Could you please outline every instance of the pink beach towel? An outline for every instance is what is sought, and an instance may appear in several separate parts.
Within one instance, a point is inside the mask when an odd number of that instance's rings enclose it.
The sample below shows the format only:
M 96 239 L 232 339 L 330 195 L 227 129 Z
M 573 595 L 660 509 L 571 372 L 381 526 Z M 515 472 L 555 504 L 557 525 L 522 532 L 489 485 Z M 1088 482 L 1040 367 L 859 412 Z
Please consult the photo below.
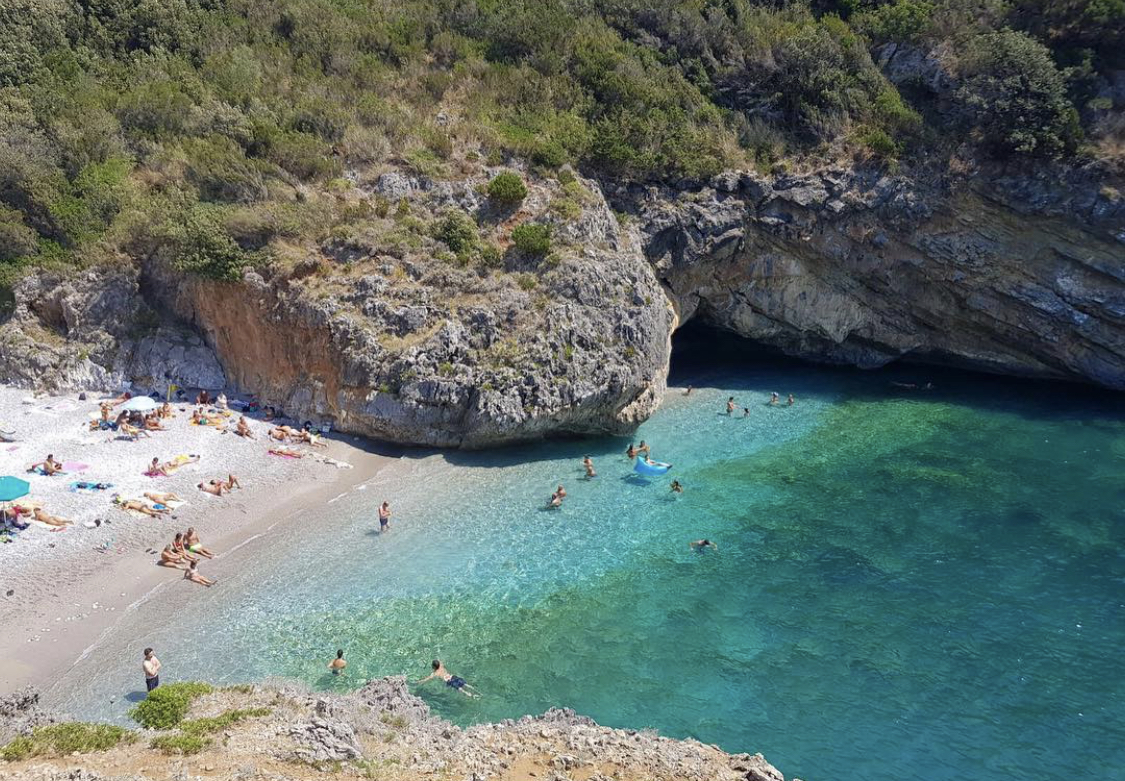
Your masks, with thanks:
M 80 462 L 70 461 L 66 461 L 62 463 L 63 470 L 67 472 L 82 472 L 89 468 L 89 465 Z

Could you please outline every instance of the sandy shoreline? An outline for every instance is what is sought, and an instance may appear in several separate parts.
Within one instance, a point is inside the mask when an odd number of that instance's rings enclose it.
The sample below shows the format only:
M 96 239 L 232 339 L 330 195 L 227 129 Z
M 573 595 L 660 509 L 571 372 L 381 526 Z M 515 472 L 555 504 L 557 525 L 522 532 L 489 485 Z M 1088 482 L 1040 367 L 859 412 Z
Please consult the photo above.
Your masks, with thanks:
M 97 401 L 76 402 L 75 397 L 32 399 L 27 392 L 0 387 L 0 428 L 16 431 L 17 445 L 0 444 L 0 475 L 17 476 L 32 483 L 28 499 L 40 501 L 48 512 L 77 521 L 61 533 L 34 526 L 20 533 L 14 542 L 0 545 L 0 603 L 4 630 L 0 635 L 0 695 L 33 683 L 45 690 L 121 620 L 130 607 L 170 592 L 187 599 L 221 595 L 225 556 L 250 540 L 286 525 L 368 479 L 397 458 L 372 451 L 368 443 L 339 436 L 328 440 L 328 448 L 316 452 L 349 464 L 354 468 L 338 468 L 311 458 L 289 459 L 268 455 L 265 422 L 252 422 L 257 439 L 250 441 L 205 427 L 188 425 L 188 405 L 177 405 L 177 418 L 165 424 L 171 429 L 135 443 L 117 440 L 107 432 L 92 435 L 83 430 Z M 183 581 L 180 571 L 156 566 L 156 550 L 191 525 L 217 557 L 200 564 L 201 571 L 221 582 L 208 590 Z M 115 492 L 137 496 L 145 491 L 172 491 L 189 502 L 168 518 L 148 518 L 114 508 L 110 496 Z M 201 462 L 169 478 L 153 479 L 141 475 L 150 457 L 168 458 L 179 452 L 201 454 Z M 48 478 L 24 474 L 28 464 L 42 460 L 49 452 L 58 459 L 90 464 L 82 473 Z M 196 482 L 234 472 L 247 487 L 219 499 L 196 490 Z M 114 489 L 90 494 L 69 489 L 74 480 L 114 482 Z M 99 527 L 86 528 L 95 518 L 103 521 Z

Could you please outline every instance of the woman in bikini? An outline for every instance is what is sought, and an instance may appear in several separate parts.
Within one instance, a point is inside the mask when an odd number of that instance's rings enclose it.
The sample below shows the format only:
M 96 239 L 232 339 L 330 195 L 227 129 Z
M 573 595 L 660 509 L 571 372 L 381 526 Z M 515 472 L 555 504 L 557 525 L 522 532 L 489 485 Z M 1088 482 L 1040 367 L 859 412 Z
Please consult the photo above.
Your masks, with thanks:
M 255 438 L 251 430 L 245 417 L 241 416 L 238 421 L 235 432 L 238 435 L 245 438 L 253 439 Z
M 169 508 L 157 509 L 148 505 L 141 501 L 132 499 L 124 500 L 119 496 L 115 496 L 113 500 L 116 505 L 121 509 L 135 511 L 151 517 L 160 517 L 164 514 L 170 512 Z
M 156 563 L 160 566 L 179 569 L 186 569 L 188 565 L 180 554 L 176 553 L 171 544 L 167 544 L 160 554 L 160 560 Z
M 185 572 L 184 579 L 203 586 L 209 587 L 215 584 L 217 581 L 205 577 L 196 570 L 197 563 L 193 560 Z
M 213 495 L 219 497 L 223 496 L 223 483 L 212 480 L 208 483 L 202 483 L 197 484 L 197 488 L 202 491 Z
M 166 505 L 169 502 L 177 502 L 182 501 L 175 493 L 169 492 L 145 492 L 143 496 L 155 503 Z
M 55 527 L 64 527 L 73 524 L 73 521 L 50 515 L 41 508 L 34 508 L 32 515 L 33 519 L 44 524 Z

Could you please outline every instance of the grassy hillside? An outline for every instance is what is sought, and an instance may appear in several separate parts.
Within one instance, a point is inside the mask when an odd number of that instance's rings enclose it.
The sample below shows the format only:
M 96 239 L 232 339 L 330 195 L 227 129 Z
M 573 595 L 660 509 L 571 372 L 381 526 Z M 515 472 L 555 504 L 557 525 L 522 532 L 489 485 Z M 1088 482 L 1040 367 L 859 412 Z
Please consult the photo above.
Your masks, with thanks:
M 426 176 L 449 177 L 519 158 L 548 175 L 569 164 L 600 175 L 631 180 L 701 179 L 727 166 L 771 167 L 850 154 L 889 165 L 980 157 L 1125 159 L 1125 121 L 1098 92 L 1125 53 L 1125 0 L 855 0 L 756 4 L 743 0 L 10 0 L 0 0 L 0 276 L 8 279 L 30 265 L 83 263 L 169 252 L 187 269 L 222 278 L 295 245 L 308 245 L 393 204 L 333 195 L 352 190 L 355 173 L 394 163 Z M 954 79 L 949 90 L 897 90 L 874 64 L 871 53 L 889 41 L 921 47 Z

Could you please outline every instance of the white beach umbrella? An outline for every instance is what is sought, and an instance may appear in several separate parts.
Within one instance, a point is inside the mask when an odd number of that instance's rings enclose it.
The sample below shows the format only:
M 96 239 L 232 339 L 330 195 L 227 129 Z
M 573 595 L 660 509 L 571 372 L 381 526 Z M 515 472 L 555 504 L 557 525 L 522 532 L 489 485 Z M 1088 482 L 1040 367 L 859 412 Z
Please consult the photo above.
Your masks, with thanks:
M 139 412 L 143 413 L 152 411 L 156 409 L 160 406 L 159 402 L 147 396 L 137 396 L 123 403 L 119 408 L 120 411 Z

